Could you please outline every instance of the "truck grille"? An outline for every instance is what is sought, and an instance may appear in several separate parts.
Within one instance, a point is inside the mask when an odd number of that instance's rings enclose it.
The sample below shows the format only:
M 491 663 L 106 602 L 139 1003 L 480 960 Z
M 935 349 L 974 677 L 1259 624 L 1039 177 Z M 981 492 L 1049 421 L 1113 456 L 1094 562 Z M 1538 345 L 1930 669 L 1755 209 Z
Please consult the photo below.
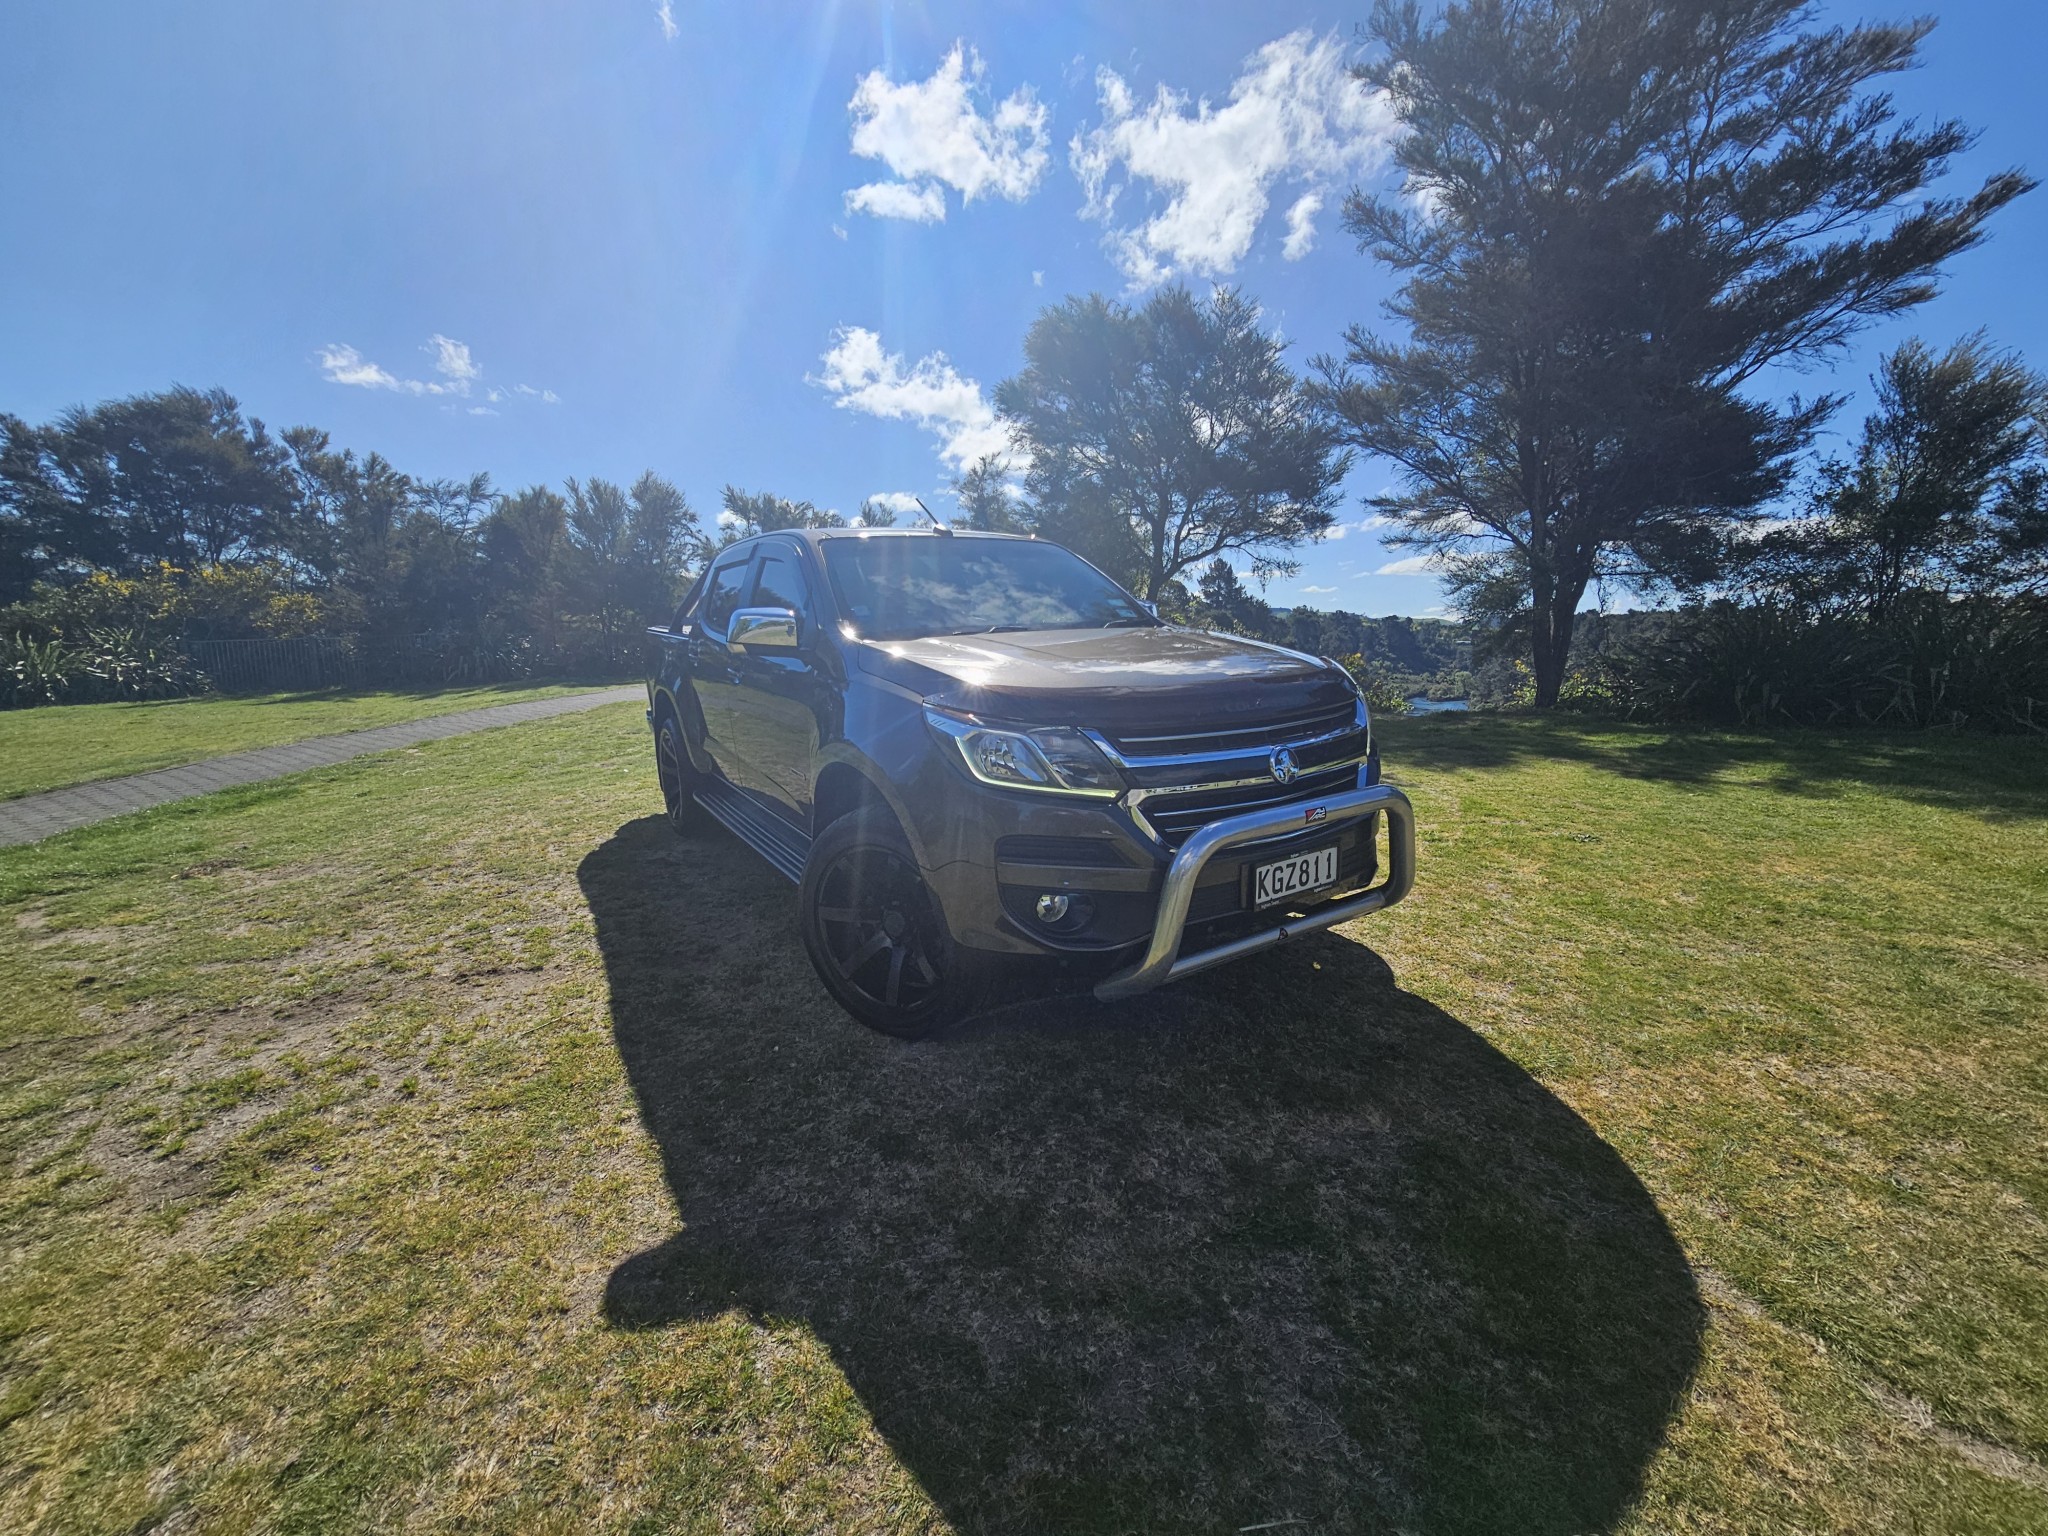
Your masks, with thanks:
M 1258 724 L 1220 729 L 1184 730 L 1159 734 L 1114 735 L 1109 738 L 1120 753 L 1129 758 L 1173 757 L 1240 750 L 1248 751 L 1302 742 L 1339 733 L 1351 726 L 1356 718 L 1354 703 L 1348 701 L 1313 713 Z
M 1357 787 L 1359 771 L 1357 764 L 1347 764 L 1341 767 L 1309 774 L 1284 787 L 1272 782 L 1217 789 L 1193 789 L 1185 793 L 1152 795 L 1144 800 L 1139 811 L 1164 843 L 1177 850 L 1195 830 L 1211 822 L 1242 813 L 1295 803 L 1310 805 L 1319 799 Z

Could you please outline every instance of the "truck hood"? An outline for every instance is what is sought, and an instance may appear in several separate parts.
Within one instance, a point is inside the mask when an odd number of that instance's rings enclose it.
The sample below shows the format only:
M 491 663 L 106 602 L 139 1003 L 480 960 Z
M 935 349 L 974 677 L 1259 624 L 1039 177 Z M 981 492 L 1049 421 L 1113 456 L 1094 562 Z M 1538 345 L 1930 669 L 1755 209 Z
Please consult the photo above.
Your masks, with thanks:
M 1171 729 L 1277 720 L 1340 704 L 1352 695 L 1341 669 L 1307 655 L 1237 637 L 1165 626 L 1139 629 L 1066 629 L 859 643 L 860 669 L 910 690 L 936 705 L 997 719 L 1036 724 L 1072 724 L 1116 733 L 1156 726 Z

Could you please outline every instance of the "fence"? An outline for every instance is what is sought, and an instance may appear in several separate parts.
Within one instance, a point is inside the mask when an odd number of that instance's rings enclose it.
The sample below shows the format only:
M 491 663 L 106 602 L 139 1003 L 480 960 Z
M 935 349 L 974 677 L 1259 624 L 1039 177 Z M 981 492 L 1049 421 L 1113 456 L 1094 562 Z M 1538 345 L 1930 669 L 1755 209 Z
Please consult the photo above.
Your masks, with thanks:
M 229 694 L 298 691 L 361 685 L 365 675 L 353 638 L 326 634 L 284 639 L 258 639 L 190 642 L 183 648 L 218 691 Z

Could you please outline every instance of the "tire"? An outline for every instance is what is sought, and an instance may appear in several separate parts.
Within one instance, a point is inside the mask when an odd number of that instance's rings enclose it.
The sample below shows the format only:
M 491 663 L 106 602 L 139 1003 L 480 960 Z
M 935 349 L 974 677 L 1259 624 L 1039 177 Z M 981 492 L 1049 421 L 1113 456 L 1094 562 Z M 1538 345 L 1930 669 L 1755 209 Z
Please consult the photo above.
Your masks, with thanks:
M 690 763 L 680 726 L 673 709 L 665 704 L 657 712 L 655 727 L 656 762 L 657 776 L 663 799 L 665 817 L 673 830 L 682 835 L 691 835 L 705 827 L 707 817 L 692 795 L 699 776 Z
M 844 1010 L 869 1028 L 899 1038 L 918 1038 L 974 1012 L 985 996 L 986 963 L 954 944 L 903 832 L 887 811 L 869 808 L 832 822 L 812 844 L 798 900 L 803 943 L 823 985 Z

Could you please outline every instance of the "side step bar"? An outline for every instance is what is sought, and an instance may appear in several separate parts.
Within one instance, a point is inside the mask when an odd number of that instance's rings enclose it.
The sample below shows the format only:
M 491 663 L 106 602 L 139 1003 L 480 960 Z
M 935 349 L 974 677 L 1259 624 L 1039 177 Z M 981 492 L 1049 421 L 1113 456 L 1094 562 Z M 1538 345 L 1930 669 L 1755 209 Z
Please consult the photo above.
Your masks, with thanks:
M 696 803 L 793 883 L 801 883 L 810 845 L 809 837 L 728 784 L 710 780 L 692 795 Z

